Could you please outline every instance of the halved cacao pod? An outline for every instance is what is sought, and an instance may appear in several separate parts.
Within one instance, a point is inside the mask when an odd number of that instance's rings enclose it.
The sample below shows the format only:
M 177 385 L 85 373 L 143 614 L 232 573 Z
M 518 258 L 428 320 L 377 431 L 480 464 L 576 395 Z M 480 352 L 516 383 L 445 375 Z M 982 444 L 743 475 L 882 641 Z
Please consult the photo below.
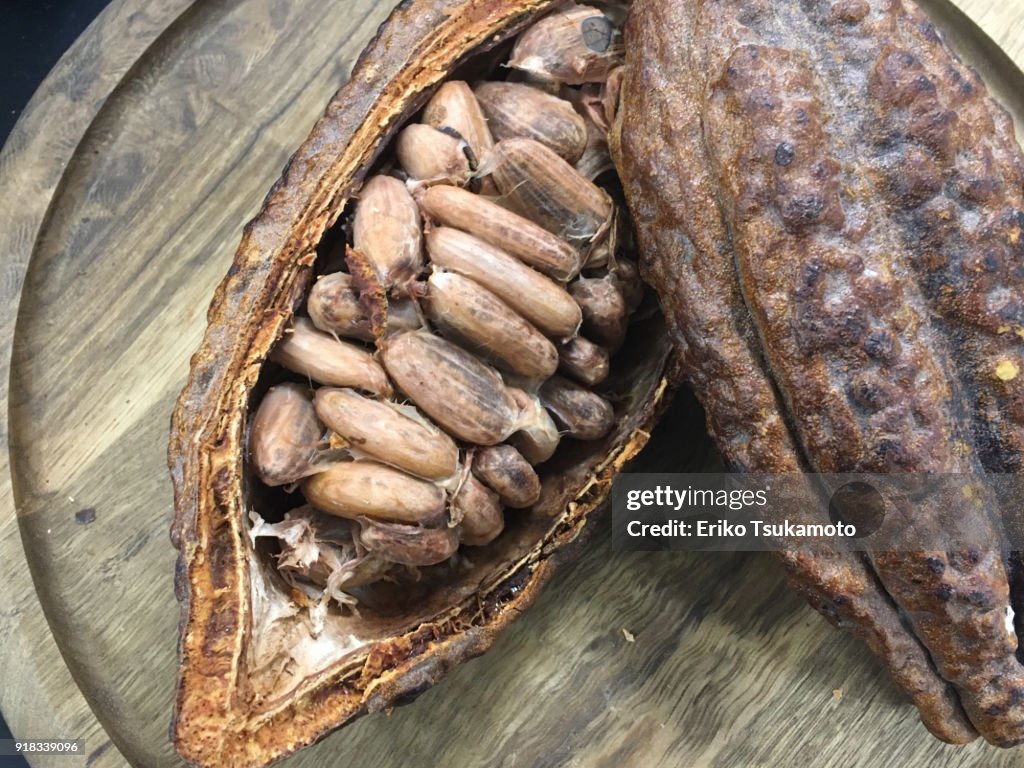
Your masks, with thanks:
M 300 601 L 251 542 L 248 515 L 258 489 L 245 461 L 245 434 L 251 405 L 269 385 L 266 358 L 301 304 L 316 271 L 320 238 L 340 217 L 385 148 L 406 121 L 455 70 L 467 78 L 490 51 L 557 4 L 546 0 L 414 0 L 402 4 L 384 25 L 266 199 L 262 210 L 247 227 L 229 273 L 217 290 L 208 314 L 208 328 L 173 416 L 169 452 L 176 508 L 171 540 L 180 551 L 175 586 L 181 606 L 178 686 L 173 737 L 180 754 L 195 765 L 261 766 L 289 754 L 360 715 L 389 708 L 436 683 L 455 665 L 488 649 L 498 633 L 530 603 L 555 566 L 573 556 L 617 472 L 641 447 L 673 388 L 675 360 L 658 316 L 634 325 L 630 342 L 619 356 L 605 390 L 616 405 L 616 426 L 605 439 L 562 447 L 542 469 L 543 490 L 540 502 L 516 518 L 492 544 L 474 549 L 469 568 L 423 579 L 424 588 L 395 596 L 387 611 L 364 607 L 354 614 L 327 614 L 316 632 L 295 605 Z

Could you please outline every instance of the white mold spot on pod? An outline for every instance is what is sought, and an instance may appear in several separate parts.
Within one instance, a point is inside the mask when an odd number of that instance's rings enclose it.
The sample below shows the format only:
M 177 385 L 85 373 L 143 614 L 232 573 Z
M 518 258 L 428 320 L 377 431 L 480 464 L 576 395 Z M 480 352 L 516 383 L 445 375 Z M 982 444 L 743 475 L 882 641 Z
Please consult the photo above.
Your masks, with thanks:
M 373 400 L 347 389 L 322 388 L 317 391 L 314 399 L 316 411 L 322 421 L 356 449 L 383 462 L 428 479 L 442 479 L 452 476 L 456 471 L 458 459 L 458 447 L 444 432 L 427 424 L 425 420 L 415 420 L 400 412 L 390 404 Z
M 324 429 L 317 418 L 308 388 L 294 383 L 284 383 L 269 389 L 257 409 L 249 429 L 249 447 L 250 465 L 258 478 L 268 486 L 280 486 L 296 482 L 316 471 L 318 447 Z
M 423 330 L 404 333 L 381 342 L 381 355 L 385 367 L 398 387 L 425 413 L 447 432 L 460 439 L 479 445 L 492 445 L 503 441 L 515 430 L 518 409 L 497 372 L 471 354 L 452 343 Z

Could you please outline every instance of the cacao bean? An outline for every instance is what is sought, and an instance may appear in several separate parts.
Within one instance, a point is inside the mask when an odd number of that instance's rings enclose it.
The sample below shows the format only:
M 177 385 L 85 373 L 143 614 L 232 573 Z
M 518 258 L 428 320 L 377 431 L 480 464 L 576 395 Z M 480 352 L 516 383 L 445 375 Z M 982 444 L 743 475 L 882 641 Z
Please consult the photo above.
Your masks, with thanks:
M 646 288 L 644 283 L 640 276 L 639 269 L 635 262 L 627 259 L 616 258 L 611 270 L 612 280 L 623 296 L 628 313 L 632 314 L 642 303 Z
M 456 273 L 436 272 L 429 277 L 426 304 L 427 316 L 444 333 L 471 349 L 481 352 L 494 361 L 498 366 L 531 379 L 544 379 L 554 373 L 558 365 L 558 355 L 554 345 L 535 328 L 492 293 L 472 280 Z
M 530 463 L 512 445 L 498 445 L 478 450 L 473 457 L 472 468 L 473 474 L 492 490 L 498 494 L 503 504 L 513 508 L 529 507 L 539 499 L 541 491 L 540 480 Z
M 584 178 L 593 181 L 606 172 L 614 169 L 606 133 L 602 132 L 592 121 L 587 120 L 587 143 L 583 154 L 575 164 L 575 168 Z
M 520 315 L 544 333 L 557 339 L 570 338 L 577 332 L 582 321 L 582 311 L 576 302 L 562 286 L 497 247 L 489 244 L 472 235 L 450 227 L 435 227 L 426 236 L 427 251 L 433 264 L 469 278 L 495 294 Z
M 507 391 L 514 401 L 518 409 L 518 414 L 515 424 L 515 431 L 508 439 L 509 444 L 513 445 L 532 465 L 538 465 L 549 459 L 554 453 L 560 441 L 560 434 L 556 425 L 537 397 L 517 388 L 510 387 Z
M 411 178 L 429 183 L 443 183 L 462 186 L 468 183 L 472 175 L 470 161 L 466 151 L 468 145 L 465 139 L 440 131 L 430 126 L 421 124 L 409 124 L 397 137 L 395 150 L 398 161 Z
M 385 289 L 404 286 L 424 269 L 421 239 L 421 222 L 419 210 L 403 182 L 393 177 L 378 175 L 368 179 L 361 188 L 353 222 L 353 246 L 374 266 Z
M 368 341 L 375 339 L 367 314 L 360 305 L 358 293 L 353 285 L 352 276 L 341 271 L 321 276 L 314 284 L 307 301 L 307 310 L 314 325 L 320 330 L 344 337 Z M 418 328 L 421 324 L 413 303 L 407 299 L 393 298 L 388 300 L 387 321 L 387 334 Z
M 583 337 L 578 336 L 559 347 L 559 370 L 583 384 L 592 387 L 607 379 L 610 368 L 609 354 L 605 349 Z
M 410 566 L 426 566 L 438 564 L 450 558 L 458 549 L 459 539 L 456 530 L 445 527 L 432 528 L 396 523 L 386 523 L 362 517 L 360 521 L 359 542 L 368 550 L 384 560 Z
M 366 516 L 388 521 L 436 526 L 443 524 L 445 509 L 445 494 L 438 486 L 431 482 L 415 478 L 397 469 L 376 462 L 359 460 L 336 463 L 319 473 L 307 478 L 302 482 L 301 489 L 308 502 L 320 511 L 350 519 Z
M 446 434 L 426 422 L 417 420 L 398 411 L 396 406 L 369 399 L 353 391 L 343 389 L 321 388 L 315 394 L 314 401 L 317 414 L 326 425 L 345 439 L 352 448 L 418 476 L 431 479 L 442 479 L 455 474 L 458 460 L 458 448 Z
M 477 164 L 483 163 L 489 156 L 494 144 L 487 121 L 471 88 L 464 81 L 448 81 L 441 86 L 425 107 L 422 122 L 436 129 L 451 129 L 466 141 Z
M 613 22 L 598 9 L 588 6 L 571 5 L 563 10 L 545 17 L 521 34 L 516 43 L 508 66 L 526 71 L 539 78 L 572 84 L 579 84 L 604 80 L 612 69 L 623 62 L 623 48 L 620 34 Z
M 457 532 L 462 543 L 472 546 L 483 546 L 493 541 L 504 530 L 504 515 L 497 495 L 489 490 L 471 474 L 467 474 L 462 484 L 452 501 L 452 519 L 457 522 Z
M 609 433 L 615 422 L 615 414 L 610 404 L 602 397 L 560 376 L 556 375 L 543 384 L 540 390 L 540 397 L 545 406 L 552 411 L 565 428 L 570 436 L 582 440 L 597 440 Z
M 323 431 L 315 412 L 308 388 L 294 383 L 284 383 L 269 389 L 257 409 L 249 430 L 249 463 L 257 477 L 268 486 L 279 486 L 296 482 L 311 473 L 316 465 L 319 444 Z
M 580 306 L 583 314 L 583 331 L 598 343 L 614 352 L 621 346 L 627 332 L 629 323 L 629 314 L 625 299 L 611 278 L 582 278 L 569 286 L 570 293 Z
M 584 177 L 572 166 L 544 145 L 529 139 L 506 139 L 495 145 L 492 156 L 492 175 L 507 206 L 562 239 L 581 246 L 588 245 L 600 234 L 605 234 L 610 226 L 613 208 L 611 200 L 605 192 Z
M 571 245 L 528 219 L 480 196 L 453 186 L 437 185 L 418 193 L 417 201 L 425 213 L 438 223 L 468 232 L 518 258 L 522 261 L 562 281 L 575 277 L 581 266 L 581 256 Z
M 569 102 L 526 84 L 505 82 L 484 82 L 477 86 L 474 91 L 486 117 L 493 136 L 498 141 L 511 138 L 525 138 L 534 140 L 546 146 L 568 162 L 575 163 L 582 157 L 587 145 L 587 130 L 586 123 Z
M 575 106 L 586 120 L 593 123 L 602 135 L 607 136 L 612 124 L 606 106 L 604 90 L 605 83 L 590 83 L 579 88 L 573 100 Z
M 405 333 L 385 340 L 380 346 L 384 366 L 399 388 L 423 411 L 451 435 L 478 445 L 492 445 L 503 441 L 515 429 L 518 409 L 498 373 L 469 353 L 455 345 L 424 330 Z
M 304 375 L 321 384 L 344 387 L 353 387 L 382 396 L 389 396 L 393 391 L 384 371 L 371 354 L 356 345 L 341 341 L 317 330 L 308 318 L 295 317 L 292 326 L 277 343 L 270 355 L 270 359 L 291 371 Z
M 613 206 L 611 215 L 604 230 L 594 242 L 587 255 L 584 266 L 585 269 L 592 272 L 596 269 L 603 269 L 613 262 L 619 246 L 618 240 L 620 228 L 618 212 L 617 208 Z

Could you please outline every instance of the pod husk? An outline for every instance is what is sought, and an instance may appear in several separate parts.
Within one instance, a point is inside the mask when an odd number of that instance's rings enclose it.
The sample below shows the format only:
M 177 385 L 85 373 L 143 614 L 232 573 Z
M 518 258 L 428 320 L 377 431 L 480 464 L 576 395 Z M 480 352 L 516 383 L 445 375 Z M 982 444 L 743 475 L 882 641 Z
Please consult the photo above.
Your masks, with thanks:
M 261 766 L 283 758 L 361 714 L 385 710 L 424 691 L 460 662 L 484 652 L 507 624 L 531 603 L 555 567 L 577 553 L 596 509 L 609 493 L 613 476 L 639 451 L 672 390 L 678 366 L 658 320 L 636 329 L 639 339 L 612 386 L 619 400 L 619 422 L 611 436 L 594 444 L 563 448 L 546 470 L 543 498 L 523 522 L 487 547 L 474 550 L 474 567 L 464 579 L 442 577 L 399 616 L 359 618 L 327 615 L 316 639 L 288 609 L 303 597 L 288 589 L 265 555 L 253 548 L 248 532 L 254 485 L 245 468 L 245 428 L 265 359 L 307 292 L 313 275 L 318 241 L 339 216 L 395 132 L 419 109 L 437 85 L 468 58 L 508 38 L 555 4 L 544 0 L 414 0 L 401 4 L 384 24 L 267 197 L 260 213 L 247 226 L 229 273 L 217 289 L 208 312 L 208 326 L 173 414 L 168 458 L 176 497 L 171 541 L 179 551 L 175 583 L 180 606 L 179 673 L 172 735 L 177 752 L 194 765 Z M 290 649 L 292 683 L 282 685 L 259 664 L 267 645 L 283 631 L 287 640 L 305 632 L 304 642 L 333 643 L 329 653 L 299 658 L 303 644 Z
M 1003 748 L 1024 743 L 1024 666 L 1012 626 L 1011 579 L 1001 557 L 1004 533 L 1001 516 L 1019 505 L 999 503 L 992 477 L 1021 470 L 1024 449 L 1020 410 L 1024 381 L 1016 377 L 1019 342 L 994 299 L 997 291 L 1021 305 L 1019 225 L 1009 223 L 1024 207 L 1024 159 L 1008 112 L 990 98 L 983 82 L 947 45 L 933 23 L 910 0 L 888 3 L 721 0 L 711 3 L 635 0 L 624 33 L 626 56 L 619 108 L 609 142 L 628 204 L 635 212 L 643 272 L 659 291 L 672 335 L 687 352 L 687 376 L 707 412 L 709 429 L 726 464 L 741 471 L 969 475 L 977 479 L 976 504 L 955 503 L 956 525 L 972 539 L 943 549 L 924 546 L 931 532 L 950 528 L 940 496 L 921 498 L 900 525 L 903 541 L 920 545 L 857 554 L 821 546 L 780 550 L 791 585 L 828 619 L 864 641 L 919 712 L 924 725 L 941 740 L 960 745 L 979 737 Z M 826 310 L 841 272 L 830 259 L 841 254 L 849 268 L 840 300 Z M 886 396 L 882 407 L 855 393 L 863 382 Z M 890 296 L 860 276 L 886 275 L 894 292 Z M 984 282 L 974 278 L 970 258 L 989 258 Z M 919 371 L 910 379 L 901 374 L 910 358 Z

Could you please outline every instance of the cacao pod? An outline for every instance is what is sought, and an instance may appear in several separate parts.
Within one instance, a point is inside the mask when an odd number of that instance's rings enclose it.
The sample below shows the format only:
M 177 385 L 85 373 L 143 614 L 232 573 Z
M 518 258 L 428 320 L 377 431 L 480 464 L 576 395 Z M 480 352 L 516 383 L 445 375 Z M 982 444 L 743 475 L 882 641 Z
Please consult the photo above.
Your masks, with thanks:
M 273 556 L 255 544 L 249 511 L 267 508 L 266 493 L 246 462 L 246 432 L 251 412 L 281 370 L 267 359 L 300 308 L 316 274 L 320 240 L 349 207 L 392 139 L 456 69 L 471 77 L 476 67 L 494 67 L 490 52 L 556 5 L 548 0 L 410 0 L 394 10 L 268 196 L 260 213 L 247 225 L 233 264 L 212 300 L 206 332 L 173 415 L 169 458 L 177 505 L 171 539 L 179 551 L 175 588 L 181 605 L 178 683 L 173 738 L 180 755 L 196 765 L 255 766 L 278 760 L 364 713 L 384 710 L 425 690 L 455 665 L 488 649 L 499 632 L 531 603 L 555 567 L 574 555 L 619 469 L 640 450 L 673 389 L 675 360 L 659 316 L 637 322 L 628 354 L 620 355 L 601 391 L 615 403 L 615 423 L 608 434 L 590 443 L 567 441 L 539 471 L 543 486 L 539 502 L 517 514 L 495 541 L 473 550 L 471 564 L 462 570 L 432 565 L 423 570 L 425 588 L 410 593 L 392 589 L 387 613 L 320 611 L 273 567 Z M 423 540 L 376 523 L 365 528 L 363 543 L 385 553 L 392 544 Z M 292 552 L 289 573 L 324 575 Z M 378 574 L 379 560 L 363 560 L 371 565 L 350 576 L 359 585 Z M 524 438 L 521 450 L 545 458 L 548 451 Z M 303 518 L 283 525 L 296 532 L 311 530 Z M 515 400 L 535 409 L 536 397 L 518 393 Z M 345 536 L 355 523 L 335 526 Z M 331 544 L 334 559 L 342 550 Z M 473 541 L 491 538 L 473 533 Z

